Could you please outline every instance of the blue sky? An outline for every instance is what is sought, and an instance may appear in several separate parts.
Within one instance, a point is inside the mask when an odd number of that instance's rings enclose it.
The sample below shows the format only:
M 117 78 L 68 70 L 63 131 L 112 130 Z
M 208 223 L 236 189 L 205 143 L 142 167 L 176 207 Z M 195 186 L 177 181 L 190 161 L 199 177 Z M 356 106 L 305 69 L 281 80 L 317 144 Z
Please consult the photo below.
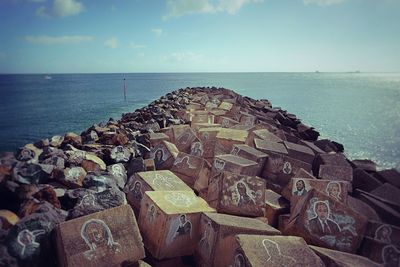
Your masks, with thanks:
M 134 72 L 228 72 L 232 71 L 255 72 L 347 71 L 400 72 L 400 0 L 167 0 L 11 0 L 0 0 L 0 73 L 61 73 Z

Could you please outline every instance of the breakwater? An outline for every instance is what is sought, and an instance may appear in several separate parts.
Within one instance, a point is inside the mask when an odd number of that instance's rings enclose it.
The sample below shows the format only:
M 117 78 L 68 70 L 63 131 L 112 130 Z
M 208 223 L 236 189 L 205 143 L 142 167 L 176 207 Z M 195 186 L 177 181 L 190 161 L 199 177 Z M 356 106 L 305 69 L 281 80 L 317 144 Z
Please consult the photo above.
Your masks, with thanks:
M 53 265 L 70 266 L 94 264 L 108 266 L 127 264 L 150 264 L 157 267 L 163 264 L 211 266 L 253 266 L 278 265 L 280 260 L 286 261 L 285 267 L 300 264 L 322 266 L 330 261 L 361 262 L 368 266 L 375 262 L 389 264 L 397 256 L 399 236 L 399 204 L 396 195 L 399 191 L 399 173 L 394 170 L 377 171 L 374 162 L 366 160 L 349 160 L 343 155 L 344 145 L 327 139 L 318 140 L 319 133 L 292 114 L 279 108 L 273 108 L 268 100 L 255 100 L 222 88 L 188 88 L 175 91 L 134 112 L 125 114 L 118 120 L 92 126 L 79 135 L 72 133 L 41 140 L 23 147 L 15 153 L 4 153 L 1 158 L 1 257 L 9 265 Z

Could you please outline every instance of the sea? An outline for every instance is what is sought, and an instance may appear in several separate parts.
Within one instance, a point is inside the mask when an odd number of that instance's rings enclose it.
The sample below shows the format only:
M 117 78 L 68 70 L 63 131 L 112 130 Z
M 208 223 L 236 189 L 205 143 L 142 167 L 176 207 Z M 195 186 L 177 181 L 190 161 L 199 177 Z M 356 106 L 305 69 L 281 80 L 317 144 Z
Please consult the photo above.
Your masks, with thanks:
M 123 113 L 131 112 L 146 105 L 171 91 L 181 88 L 211 86 L 230 88 L 240 94 L 256 99 L 269 99 L 274 107 L 279 107 L 298 116 L 302 122 L 315 128 L 321 134 L 320 138 L 327 138 L 343 144 L 348 159 L 370 159 L 376 162 L 379 168 L 400 168 L 400 73 L 330 73 L 316 72 L 314 73 L 124 73 L 100 74 L 0 74 L 0 151 L 14 151 L 25 144 L 45 138 L 70 132 L 80 133 L 91 125 L 105 121 L 110 118 L 119 119 Z M 124 78 L 127 90 L 126 101 L 124 99 Z

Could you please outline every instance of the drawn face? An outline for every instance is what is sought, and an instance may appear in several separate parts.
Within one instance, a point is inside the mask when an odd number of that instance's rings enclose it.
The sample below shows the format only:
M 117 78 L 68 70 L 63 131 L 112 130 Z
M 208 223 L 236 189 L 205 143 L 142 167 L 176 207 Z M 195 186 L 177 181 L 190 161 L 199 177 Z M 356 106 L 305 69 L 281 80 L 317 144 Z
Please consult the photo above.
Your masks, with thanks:
M 237 182 L 237 187 L 238 193 L 242 196 L 246 194 L 246 187 L 244 183 L 240 182 L 238 184 Z
M 27 245 L 32 244 L 35 240 L 35 236 L 28 230 L 26 229 L 22 231 L 19 234 L 18 238 L 19 240 L 22 244 Z
M 219 171 L 222 171 L 224 169 L 225 163 L 224 161 L 219 159 L 215 159 L 214 163 L 214 167 Z
M 139 191 L 141 188 L 141 183 L 138 181 L 137 180 L 134 184 L 133 192 L 134 191 Z
M 300 191 L 304 189 L 305 187 L 304 181 L 302 180 L 300 180 L 296 182 L 296 187 L 298 191 Z
M 326 204 L 322 203 L 318 203 L 316 206 L 316 211 L 318 218 L 320 218 L 322 220 L 326 220 L 328 217 L 328 206 L 327 208 Z
M 338 197 L 340 191 L 339 190 L 339 185 L 337 184 L 331 184 L 329 192 L 329 195 L 336 197 Z
M 242 255 L 240 254 L 238 254 L 235 256 L 234 267 L 244 267 L 244 259 Z
M 88 225 L 86 229 L 86 233 L 91 243 L 95 243 L 98 246 L 106 244 L 107 240 L 106 233 L 105 229 L 99 224 L 96 223 L 92 223 Z
M 161 161 L 163 156 L 163 151 L 160 149 L 156 151 L 155 157 L 157 161 Z
M 387 237 L 388 236 L 390 232 L 388 228 L 387 227 L 383 227 L 382 230 L 382 235 L 383 237 Z
M 85 206 L 89 206 L 94 204 L 94 200 L 95 200 L 93 195 L 89 194 L 87 195 L 85 195 L 83 196 L 81 204 Z
M 186 216 L 185 215 L 181 215 L 180 218 L 181 225 L 182 223 L 183 225 L 186 221 Z

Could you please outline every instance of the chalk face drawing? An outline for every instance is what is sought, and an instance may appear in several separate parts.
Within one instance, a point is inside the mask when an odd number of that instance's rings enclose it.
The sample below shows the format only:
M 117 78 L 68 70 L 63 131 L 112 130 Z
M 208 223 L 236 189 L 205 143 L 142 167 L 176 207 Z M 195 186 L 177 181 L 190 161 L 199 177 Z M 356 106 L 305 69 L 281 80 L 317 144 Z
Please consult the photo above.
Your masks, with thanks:
M 315 212 L 315 217 L 309 220 L 309 224 L 311 232 L 319 236 L 328 235 L 335 235 L 339 233 L 340 232 L 340 228 L 338 224 L 336 222 L 329 218 L 330 217 L 330 213 L 329 202 L 327 201 L 316 201 L 313 206 L 314 214 Z
M 208 132 L 204 132 L 202 135 L 203 140 L 208 140 L 209 138 L 209 133 Z
M 23 161 L 28 161 L 34 158 L 35 157 L 35 153 L 34 151 L 27 148 L 23 148 L 20 152 L 19 157 L 18 155 L 18 160 Z
M 130 152 L 122 146 L 118 146 L 114 148 L 113 148 L 111 152 L 112 155 L 114 155 L 116 161 L 119 162 L 123 161 L 125 162 L 129 161 L 130 156 Z
M 349 251 L 358 235 L 356 228 L 356 221 L 351 215 L 340 213 L 336 213 L 331 210 L 329 199 L 322 200 L 315 197 L 310 199 L 306 213 L 304 225 L 310 233 L 330 246 L 345 251 Z
M 142 183 L 139 181 L 135 181 L 133 186 L 130 190 L 131 193 L 134 199 L 140 202 L 143 197 L 142 187 Z
M 304 180 L 302 179 L 294 179 L 293 181 L 292 194 L 296 196 L 304 196 L 308 191 L 307 186 Z
M 239 151 L 240 153 L 240 148 L 236 146 L 234 146 L 231 152 L 232 155 L 238 155 Z
M 189 156 L 188 156 L 181 157 L 177 157 L 172 165 L 177 166 L 180 168 L 192 169 L 196 169 L 196 166 L 191 163 L 190 160 Z
M 239 207 L 241 207 L 249 205 L 255 205 L 256 203 L 256 196 L 255 192 L 248 187 L 247 183 L 241 180 L 241 181 L 236 182 L 234 185 L 234 189 L 231 196 L 232 202 L 238 206 Z
M 156 172 L 152 181 L 153 184 L 159 186 L 164 186 L 170 189 L 174 188 L 175 185 L 179 184 L 183 184 L 183 182 L 182 181 L 178 179 L 174 179 L 173 177 L 167 176 L 162 175 Z
M 148 223 L 152 224 L 155 220 L 156 216 L 156 207 L 152 204 L 151 204 L 148 209 L 147 215 L 147 219 Z
M 82 168 L 71 168 L 69 169 L 68 169 L 67 173 L 67 177 L 72 180 L 76 182 L 78 182 L 81 175 L 82 174 L 81 169 Z
M 251 117 L 245 117 L 244 121 L 244 125 L 247 126 L 253 126 L 254 124 L 254 119 Z
M 176 240 L 184 240 L 191 239 L 192 233 L 192 225 L 191 221 L 187 218 L 186 214 L 180 214 L 176 219 L 171 222 L 170 228 L 166 239 L 166 243 L 169 244 Z
M 204 226 L 204 230 L 201 238 L 199 242 L 199 246 L 200 252 L 203 256 L 205 258 L 210 258 L 215 240 L 216 234 L 213 228 L 211 221 L 208 220 L 205 224 Z
M 96 198 L 93 194 L 89 193 L 88 193 L 84 195 L 81 200 L 78 204 L 77 206 L 88 207 L 94 206 L 95 204 Z
M 391 241 L 392 229 L 390 225 L 385 225 L 385 224 L 378 227 L 375 232 L 374 239 L 388 244 L 391 244 Z
M 292 172 L 292 166 L 290 162 L 284 162 L 283 167 L 282 169 L 283 173 L 287 174 L 291 174 Z
M 114 164 L 113 166 L 112 164 L 111 170 L 111 174 L 118 177 L 123 177 L 125 176 L 125 172 L 122 167 L 118 164 Z
M 235 255 L 234 260 L 234 261 L 233 265 L 230 266 L 234 267 L 245 267 L 246 265 L 244 257 L 241 253 L 239 253 Z
M 388 245 L 384 246 L 381 253 L 382 253 L 382 261 L 384 266 L 387 267 L 396 267 L 400 266 L 400 251 L 396 246 L 392 245 Z
M 203 154 L 203 146 L 201 142 L 193 142 L 191 146 L 191 152 L 190 154 L 192 155 L 201 157 Z
M 225 161 L 222 160 L 218 158 L 216 158 L 214 159 L 214 163 L 213 165 L 216 170 L 222 172 L 224 170 L 225 166 Z
M 159 169 L 163 163 L 164 163 L 167 158 L 167 153 L 161 148 L 157 148 L 159 149 L 156 149 L 151 158 L 153 158 L 155 165 L 156 169 Z
M 335 181 L 332 181 L 328 183 L 326 189 L 326 193 L 330 196 L 339 201 L 341 201 L 341 187 L 340 183 L 339 183 Z
M 189 195 L 179 192 L 170 192 L 170 193 L 165 195 L 164 198 L 173 205 L 177 207 L 189 207 L 195 203 L 196 201 L 196 197 L 191 195 Z
M 225 118 L 224 117 L 221 123 L 221 126 L 224 128 L 229 128 L 230 124 L 229 120 Z
M 190 138 L 192 137 L 190 133 L 189 132 L 185 132 L 183 133 L 178 137 L 177 142 L 178 143 L 184 145 L 188 143 Z
M 282 266 L 290 266 L 295 265 L 297 261 L 292 257 L 287 255 L 282 254 L 281 250 L 278 243 L 272 240 L 268 239 L 263 239 L 262 242 L 262 246 L 263 246 L 265 250 L 268 264 L 270 264 Z
M 90 249 L 84 252 L 84 256 L 89 260 L 97 260 L 106 257 L 111 254 L 119 253 L 121 249 L 121 245 L 117 242 L 114 241 L 113 236 L 110 229 L 106 223 L 102 220 L 98 219 L 90 219 L 83 224 L 81 228 L 81 236 L 89 248 Z
M 40 248 L 40 244 L 36 241 L 36 237 L 40 235 L 45 234 L 45 230 L 35 230 L 31 231 L 27 229 L 25 229 L 20 232 L 19 233 L 17 237 L 17 242 L 20 246 L 21 248 L 20 252 L 20 256 L 22 259 L 27 258 L 35 253 L 36 249 Z

